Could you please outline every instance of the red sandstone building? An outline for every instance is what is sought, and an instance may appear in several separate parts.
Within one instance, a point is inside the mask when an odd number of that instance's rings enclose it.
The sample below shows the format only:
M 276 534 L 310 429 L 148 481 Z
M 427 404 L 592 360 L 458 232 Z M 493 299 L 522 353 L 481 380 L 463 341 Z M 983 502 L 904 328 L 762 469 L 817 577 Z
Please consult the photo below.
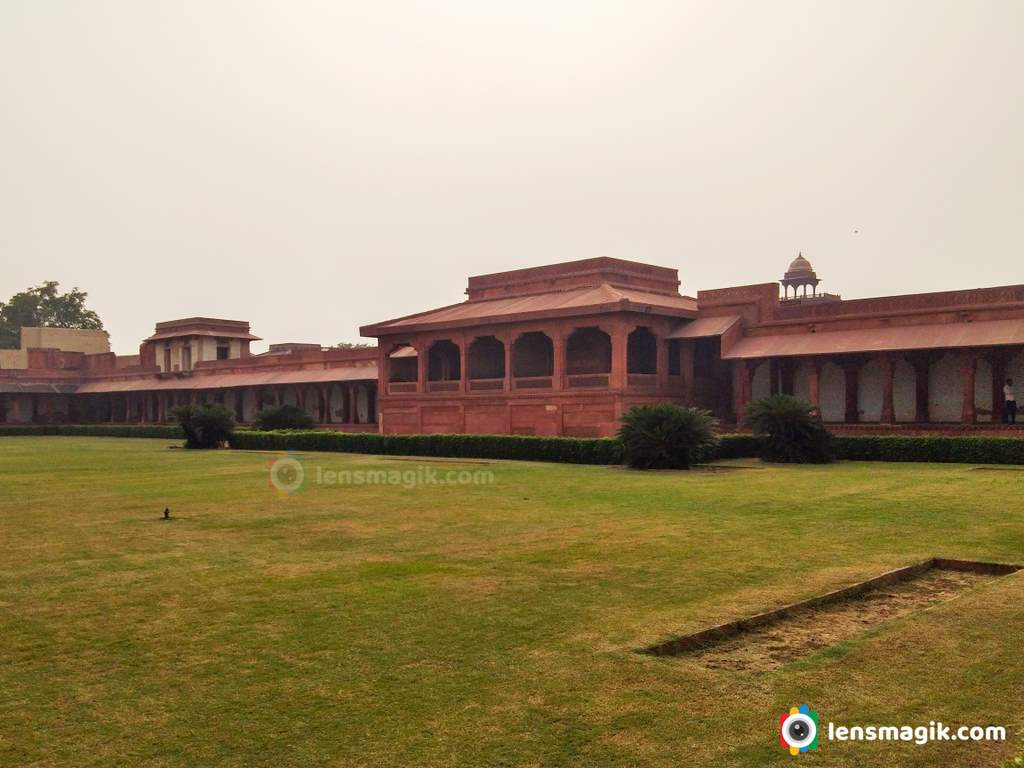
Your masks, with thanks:
M 703 291 L 693 298 L 681 294 L 676 270 L 606 257 L 469 278 L 465 302 L 362 327 L 362 335 L 379 339 L 378 348 L 341 350 L 294 344 L 272 345 L 269 352 L 253 356 L 248 323 L 200 318 L 161 323 L 133 357 L 76 349 L 74 341 L 46 346 L 44 329 L 23 329 L 23 350 L 0 357 L 0 416 L 8 422 L 49 421 L 161 422 L 176 403 L 211 401 L 223 402 L 245 423 L 266 405 L 287 402 L 306 408 L 323 426 L 346 430 L 379 430 L 386 433 L 459 432 L 594 436 L 613 434 L 622 413 L 635 404 L 668 401 L 705 407 L 725 422 L 734 422 L 749 401 L 775 392 L 791 393 L 815 403 L 825 420 L 845 429 L 917 431 L 926 429 L 1002 431 L 1002 382 L 1009 376 L 1024 383 L 1024 285 L 846 301 L 817 291 L 820 280 L 801 255 L 778 282 Z

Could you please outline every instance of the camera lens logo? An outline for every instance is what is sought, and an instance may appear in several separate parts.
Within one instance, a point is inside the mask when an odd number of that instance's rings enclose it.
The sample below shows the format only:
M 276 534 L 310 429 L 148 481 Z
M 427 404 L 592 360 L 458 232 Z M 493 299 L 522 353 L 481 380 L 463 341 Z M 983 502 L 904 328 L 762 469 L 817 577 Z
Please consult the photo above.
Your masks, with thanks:
M 300 490 L 303 484 L 305 475 L 303 463 L 290 451 L 286 456 L 276 459 L 269 464 L 269 475 L 270 485 L 278 491 L 279 495 L 285 496 L 290 495 Z
M 807 705 L 800 706 L 791 708 L 789 712 L 780 716 L 780 745 L 794 755 L 818 749 L 818 713 L 809 709 Z

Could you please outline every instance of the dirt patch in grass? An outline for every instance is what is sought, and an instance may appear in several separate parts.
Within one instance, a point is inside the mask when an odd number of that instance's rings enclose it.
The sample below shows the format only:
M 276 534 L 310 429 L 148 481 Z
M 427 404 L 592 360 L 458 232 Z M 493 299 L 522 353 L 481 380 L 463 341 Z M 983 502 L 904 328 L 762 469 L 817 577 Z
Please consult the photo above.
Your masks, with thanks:
M 654 655 L 687 655 L 710 668 L 757 672 L 770 671 L 809 656 L 820 650 L 858 636 L 891 620 L 948 600 L 981 583 L 1015 571 L 1017 566 L 940 560 L 932 560 L 892 572 L 830 594 L 649 647 L 643 651 Z
M 708 667 L 747 671 L 769 671 L 808 656 L 822 649 L 864 633 L 888 621 L 940 602 L 951 599 L 964 590 L 994 577 L 983 574 L 934 570 L 916 579 L 876 589 L 856 599 L 817 609 L 809 609 L 770 625 L 741 634 L 731 640 L 692 653 L 693 657 Z

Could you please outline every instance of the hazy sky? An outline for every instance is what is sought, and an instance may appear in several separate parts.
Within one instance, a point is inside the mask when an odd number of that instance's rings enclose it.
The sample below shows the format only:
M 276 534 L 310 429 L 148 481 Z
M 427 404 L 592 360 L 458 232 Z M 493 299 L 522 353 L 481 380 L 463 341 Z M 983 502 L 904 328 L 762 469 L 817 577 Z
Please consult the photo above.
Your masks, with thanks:
M 603 255 L 678 267 L 684 291 L 776 280 L 799 249 L 814 263 L 825 289 L 849 297 L 1024 283 L 1024 1 L 671 2 L 578 0 L 272 1 L 0 0 L 0 296 L 52 278 L 87 290 L 119 353 L 133 353 L 156 321 L 200 314 L 247 320 L 266 341 L 357 341 L 359 325 L 462 300 L 467 275 Z

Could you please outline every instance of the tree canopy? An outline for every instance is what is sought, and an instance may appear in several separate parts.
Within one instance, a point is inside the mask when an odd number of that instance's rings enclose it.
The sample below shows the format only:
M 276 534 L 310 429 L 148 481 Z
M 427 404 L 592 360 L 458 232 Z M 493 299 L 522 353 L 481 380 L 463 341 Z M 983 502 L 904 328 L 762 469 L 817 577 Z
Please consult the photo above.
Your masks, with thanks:
M 350 349 L 362 349 L 371 347 L 371 345 L 367 343 L 355 342 L 340 342 L 333 346 L 336 349 L 341 349 L 345 350 Z
M 20 343 L 20 327 L 47 327 L 102 330 L 103 326 L 99 316 L 84 305 L 88 294 L 75 287 L 64 293 L 60 293 L 58 281 L 45 281 L 42 285 L 29 288 L 12 296 L 8 302 L 0 304 L 0 348 L 17 348 Z

